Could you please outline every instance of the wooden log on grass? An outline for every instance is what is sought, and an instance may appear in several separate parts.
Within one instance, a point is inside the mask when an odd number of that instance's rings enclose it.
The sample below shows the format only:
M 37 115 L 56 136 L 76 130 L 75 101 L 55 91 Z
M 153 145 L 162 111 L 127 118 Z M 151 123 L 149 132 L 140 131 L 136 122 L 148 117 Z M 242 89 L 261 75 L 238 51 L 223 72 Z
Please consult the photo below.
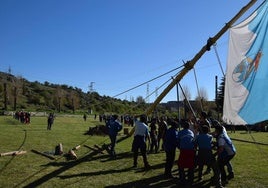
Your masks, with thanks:
M 9 152 L 1 153 L 0 156 L 14 156 L 21 155 L 27 153 L 26 151 L 13 151 Z
M 62 143 L 59 143 L 55 148 L 55 155 L 62 155 L 63 153 L 63 147 Z
M 78 145 L 76 146 L 71 150 L 77 150 L 82 146 Z
M 72 150 L 73 149 L 69 150 L 68 154 L 68 158 L 72 160 L 77 160 L 78 158 L 74 151 Z

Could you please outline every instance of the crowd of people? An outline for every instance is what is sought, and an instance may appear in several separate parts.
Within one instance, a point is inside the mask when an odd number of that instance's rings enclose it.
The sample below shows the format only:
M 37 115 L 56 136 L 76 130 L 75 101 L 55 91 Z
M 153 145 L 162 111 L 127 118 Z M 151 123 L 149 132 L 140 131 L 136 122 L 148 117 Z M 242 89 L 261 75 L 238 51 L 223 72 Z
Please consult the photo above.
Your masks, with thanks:
M 164 171 L 164 175 L 168 178 L 174 178 L 172 169 L 174 168 L 176 153 L 179 149 L 178 155 L 177 166 L 179 172 L 178 176 L 180 184 L 185 185 L 192 185 L 194 182 L 194 176 L 195 170 L 197 170 L 198 181 L 202 181 L 203 175 L 213 172 L 211 180 L 216 187 L 221 187 L 227 183 L 230 179 L 234 178 L 233 168 L 230 162 L 237 152 L 224 126 L 217 121 L 209 119 L 206 112 L 201 112 L 199 118 L 192 118 L 179 120 L 169 119 L 164 117 L 148 119 L 145 115 L 134 117 L 134 124 L 133 131 L 129 134 L 134 136 L 132 145 L 133 159 L 133 167 L 137 167 L 137 159 L 140 151 L 142 156 L 145 170 L 150 169 L 149 160 L 147 154 L 150 153 L 157 153 L 160 151 L 164 151 L 166 155 L 166 161 Z M 107 126 L 110 131 L 110 135 L 113 152 L 113 158 L 115 158 L 115 151 L 114 151 L 117 133 L 122 129 L 122 124 L 119 120 L 118 116 L 114 115 L 110 123 L 107 123 Z M 203 170 L 206 165 L 206 171 Z M 226 174 L 225 168 L 227 168 L 227 172 Z M 147 149 L 147 143 L 149 146 Z
M 21 111 L 16 111 L 13 116 L 13 117 L 22 123 L 27 124 L 31 123 L 30 122 L 30 120 L 31 114 L 29 112 Z
M 198 118 L 194 116 L 188 119 L 183 119 L 179 120 L 162 117 L 149 118 L 145 115 L 133 116 L 119 116 L 115 114 L 108 116 L 99 116 L 101 117 L 100 121 L 105 120 L 107 130 L 111 142 L 110 147 L 110 155 L 111 159 L 116 159 L 115 144 L 116 146 L 118 132 L 122 131 L 123 123 L 133 127 L 132 131 L 129 134 L 129 136 L 134 135 L 131 149 L 133 153 L 133 166 L 135 169 L 138 165 L 138 155 L 141 153 L 145 170 L 151 169 L 147 155 L 157 153 L 161 151 L 165 152 L 166 159 L 164 170 L 164 175 L 168 178 L 174 178 L 174 171 L 173 173 L 174 163 L 178 170 L 178 176 L 180 184 L 185 185 L 192 185 L 194 182 L 194 174 L 196 170 L 197 172 L 198 181 L 202 181 L 204 175 L 213 172 L 211 180 L 217 187 L 221 187 L 227 183 L 230 179 L 234 178 L 234 174 L 232 164 L 230 162 L 236 154 L 236 149 L 225 128 L 220 122 L 210 119 L 206 112 L 201 112 Z M 14 114 L 14 118 L 17 119 L 23 123 L 30 123 L 30 113 L 21 111 Z M 47 121 L 47 130 L 51 130 L 55 116 L 53 113 L 49 113 Z M 178 158 L 176 162 L 176 155 L 178 149 Z M 83 118 L 86 122 L 86 117 L 84 114 Z M 204 171 L 204 166 L 207 169 Z

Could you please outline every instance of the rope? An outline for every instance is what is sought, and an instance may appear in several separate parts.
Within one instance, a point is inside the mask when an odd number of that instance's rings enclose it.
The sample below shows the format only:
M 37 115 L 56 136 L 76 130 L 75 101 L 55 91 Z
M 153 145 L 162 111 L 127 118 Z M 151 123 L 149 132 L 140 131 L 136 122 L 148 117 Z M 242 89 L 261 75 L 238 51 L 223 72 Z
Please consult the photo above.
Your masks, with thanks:
M 147 81 L 137 85 L 138 86 L 135 86 L 120 93 L 112 97 L 113 98 L 114 98 L 128 92 L 132 90 L 137 89 L 137 88 L 149 83 L 150 82 L 151 82 L 164 76 L 179 69 L 183 67 L 185 65 L 182 65 L 169 71 L 158 76 Z M 144 98 L 146 99 L 152 95 L 153 94 L 157 92 L 158 89 L 162 87 L 170 81 L 170 78 L 169 80 L 165 82 L 153 92 Z M 95 105 L 95 106 L 100 105 L 106 101 L 98 101 Z M 138 104 L 133 107 L 132 108 L 136 107 L 138 105 L 140 104 Z
M 214 43 L 213 46 L 217 59 L 222 73 L 224 78 L 225 76 L 222 66 L 220 58 L 218 54 L 217 48 L 216 47 L 216 43 Z
M 114 98 L 128 92 L 137 88 L 144 85 L 157 79 L 170 73 L 176 70 L 181 68 L 182 67 L 184 66 L 180 66 L 180 67 L 175 68 L 165 73 L 154 78 L 150 80 L 140 84 L 129 89 L 118 94 L 112 97 Z
M 267 156 L 265 155 L 263 151 L 260 147 L 259 145 L 261 144 L 257 143 L 255 139 L 251 133 L 251 129 L 250 131 L 248 126 L 246 126 L 248 133 L 249 131 L 250 136 L 253 141 L 253 142 L 258 150 L 259 150 L 260 154 L 261 154 L 265 157 L 262 157 L 267 160 Z
M 160 86 L 147 96 L 144 98 L 146 99 L 152 95 L 158 91 L 156 90 L 158 90 L 168 83 L 171 79 L 169 79 L 162 84 Z
M 184 91 L 181 85 L 179 84 L 181 83 L 178 83 L 183 94 L 185 99 L 187 102 L 195 118 L 196 119 L 197 119 L 196 115 L 189 101 L 186 96 Z

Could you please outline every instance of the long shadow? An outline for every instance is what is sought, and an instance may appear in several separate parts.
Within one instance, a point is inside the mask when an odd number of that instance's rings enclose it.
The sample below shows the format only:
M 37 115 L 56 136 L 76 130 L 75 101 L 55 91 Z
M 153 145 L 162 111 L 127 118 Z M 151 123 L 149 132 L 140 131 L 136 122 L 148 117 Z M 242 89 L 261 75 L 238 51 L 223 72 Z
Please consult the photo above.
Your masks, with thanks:
M 179 183 L 179 179 L 177 178 L 168 178 L 162 174 L 156 176 L 148 178 L 144 178 L 140 180 L 125 182 L 127 183 L 117 184 L 118 185 L 104 186 L 107 188 L 125 188 L 134 187 L 132 188 L 138 187 L 136 188 L 145 187 L 155 188 L 162 187 L 168 187 L 173 188 L 177 187 L 190 188 L 201 188 L 199 187 L 205 188 L 209 188 L 214 185 L 212 185 L 209 180 L 197 182 L 191 185 L 183 185 Z M 115 169 L 99 171 L 93 172 L 76 174 L 63 176 L 57 176 L 63 179 L 67 179 L 79 177 L 90 177 L 100 175 L 112 174 L 126 172 L 131 171 L 135 171 L 135 173 L 143 173 L 143 175 L 149 171 L 140 168 L 136 169 L 131 168 L 133 167 L 127 167 L 129 168 L 119 169 Z M 151 167 L 151 171 L 152 170 L 160 168 L 164 168 L 165 163 L 155 165 Z
M 105 170 L 93 172 L 83 173 L 68 175 L 57 176 L 60 177 L 62 179 L 68 179 L 78 177 L 86 177 L 91 176 L 102 175 L 111 174 L 118 173 L 127 172 L 133 170 L 130 166 L 129 168 L 121 169 L 117 169 Z
M 25 186 L 23 187 L 28 188 L 30 188 L 39 186 L 49 180 L 57 176 L 63 172 L 70 169 L 79 164 L 83 162 L 88 161 L 88 159 L 92 157 L 97 154 L 99 153 L 95 151 L 90 153 L 89 154 L 84 156 L 85 157 L 80 158 L 77 160 L 69 162 L 61 163 L 62 167 L 40 178 Z M 19 184 L 22 184 L 27 180 L 36 175 L 34 173 L 33 175 L 29 177 Z M 56 163 L 55 163 L 51 163 L 49 164 L 56 165 Z M 39 173 L 38 171 L 36 174 Z M 15 186 L 18 187 L 19 185 Z
M 86 156 L 85 157 L 83 161 L 80 162 L 87 162 L 96 160 L 100 160 L 100 162 L 107 162 L 115 159 L 110 159 L 110 156 L 108 154 L 98 155 L 96 155 L 100 153 L 94 151 L 93 150 L 94 154 L 90 154 Z M 41 165 L 45 167 L 52 166 L 54 166 L 59 167 L 57 166 L 62 166 L 71 165 L 69 164 L 77 161 L 67 161 L 65 162 L 51 162 L 44 165 Z M 116 160 L 124 159 L 133 157 L 133 154 L 130 152 L 123 152 L 125 153 L 121 153 L 117 154 L 117 158 Z
M 78 177 L 84 177 L 100 175 L 112 174 L 126 172 L 131 171 L 135 171 L 135 173 L 142 173 L 144 174 L 150 171 L 151 170 L 162 168 L 164 168 L 165 163 L 160 163 L 162 164 L 158 164 L 153 166 L 148 170 L 143 169 L 145 168 L 137 168 L 129 167 L 121 169 L 116 169 L 104 170 L 92 172 L 84 173 L 75 174 L 62 176 L 57 176 L 63 179 L 68 179 Z
M 137 188 L 153 188 L 166 187 L 173 188 L 177 187 L 186 188 L 209 188 L 213 186 L 211 182 L 209 180 L 195 183 L 191 185 L 185 185 L 181 184 L 178 178 L 172 178 L 168 179 L 163 175 L 158 175 L 153 177 L 152 177 L 134 181 L 130 181 L 125 183 L 114 185 L 109 186 L 105 186 L 105 188 L 130 188 L 128 187 Z
M 140 187 L 144 188 L 148 187 L 152 188 L 167 187 L 177 187 L 179 186 L 178 181 L 178 179 L 166 179 L 164 175 L 158 175 L 153 177 L 147 178 L 143 178 L 142 180 L 130 181 L 126 183 L 114 185 L 109 186 L 105 186 L 105 188 L 127 188 L 131 187 L 133 188 Z
M 87 177 L 96 175 L 126 172 L 128 171 L 135 170 L 135 173 L 143 173 L 143 175 L 148 172 L 143 169 L 133 169 L 129 167 L 122 169 L 117 169 L 103 170 L 94 172 L 75 174 L 68 176 L 58 176 L 62 173 L 70 169 L 83 162 L 89 162 L 87 161 L 102 159 L 107 158 L 108 154 L 106 155 L 97 155 L 100 153 L 97 151 L 92 151 L 92 152 L 74 161 L 58 163 L 57 162 L 49 163 L 45 166 L 53 165 L 54 166 L 61 166 L 61 167 L 48 174 L 47 174 L 40 178 L 35 180 L 32 182 L 24 186 L 26 188 L 38 187 L 39 186 L 53 178 L 58 177 L 65 179 L 77 177 L 81 176 L 82 177 Z M 107 188 L 118 187 L 179 187 L 188 187 L 190 186 L 182 186 L 178 184 L 178 179 L 167 179 L 162 175 L 152 177 L 148 178 L 144 178 L 140 180 L 133 181 L 116 185 L 111 186 L 107 186 Z M 131 152 L 127 152 L 118 154 L 118 159 L 125 158 L 129 158 L 133 156 Z M 162 168 L 160 169 L 164 169 L 165 162 L 158 164 L 151 167 L 151 170 Z M 24 181 L 14 187 L 19 187 L 28 180 L 45 169 L 45 168 L 27 178 Z M 210 187 L 210 185 L 203 185 L 203 182 L 190 187 Z M 103 161 L 101 162 L 105 162 L 108 160 Z
M 54 162 L 47 165 L 62 166 L 58 169 L 32 182 L 23 187 L 30 188 L 39 186 L 51 179 L 57 177 L 64 179 L 68 179 L 78 177 L 89 177 L 98 175 L 102 175 L 119 173 L 131 171 L 135 170 L 135 173 L 143 173 L 144 176 L 147 171 L 142 168 L 133 169 L 132 167 L 128 167 L 123 169 L 116 169 L 104 170 L 93 172 L 76 174 L 61 176 L 59 174 L 70 169 L 79 164 L 83 162 L 91 160 L 102 159 L 103 156 L 96 156 L 97 152 L 93 151 L 87 155 L 75 161 L 59 163 Z M 140 180 L 132 181 L 125 183 L 120 184 L 111 186 L 107 186 L 107 188 L 120 187 L 124 188 L 125 187 L 150 187 L 154 188 L 161 187 L 200 187 L 209 188 L 212 184 L 205 184 L 208 182 L 200 182 L 196 184 L 189 186 L 184 186 L 179 184 L 179 180 L 175 178 L 176 179 L 168 179 L 162 175 L 152 177 L 148 178 L 144 178 Z M 165 162 L 152 166 L 150 170 L 163 169 L 165 165 Z M 132 152 L 125 152 L 118 155 L 123 158 L 132 157 Z M 31 178 L 30 176 L 29 178 L 25 180 L 21 184 L 27 180 Z
M 63 172 L 68 170 L 81 163 L 89 160 L 93 160 L 91 159 L 98 154 L 100 153 L 96 151 L 92 151 L 92 152 L 85 156 L 78 159 L 74 161 L 62 163 L 57 164 L 56 162 L 47 164 L 57 166 L 55 165 L 62 166 L 62 167 L 32 182 L 25 186 L 23 187 L 27 188 L 30 188 L 39 186 L 51 179 L 57 176 Z M 43 168 L 42 170 L 41 170 L 25 179 L 20 183 L 14 187 L 18 187 L 20 186 L 28 180 L 33 177 L 37 174 L 44 170 Z M 128 138 L 129 137 L 122 137 L 118 139 L 118 142 L 120 142 Z M 94 159 L 96 159 L 95 157 Z

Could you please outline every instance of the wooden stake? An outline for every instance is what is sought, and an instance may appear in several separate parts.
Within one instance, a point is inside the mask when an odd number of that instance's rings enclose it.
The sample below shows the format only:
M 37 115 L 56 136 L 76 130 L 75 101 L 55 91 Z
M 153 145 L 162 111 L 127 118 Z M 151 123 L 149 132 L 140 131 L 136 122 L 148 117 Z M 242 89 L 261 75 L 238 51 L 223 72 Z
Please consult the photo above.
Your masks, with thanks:
M 28 152 L 25 151 L 13 151 L 9 152 L 1 153 L 0 156 L 14 156 L 24 154 Z
M 82 146 L 78 145 L 76 146 L 71 150 L 77 150 Z
M 69 154 L 70 159 L 77 160 L 78 158 L 74 151 L 72 150 L 70 150 L 68 154 Z

